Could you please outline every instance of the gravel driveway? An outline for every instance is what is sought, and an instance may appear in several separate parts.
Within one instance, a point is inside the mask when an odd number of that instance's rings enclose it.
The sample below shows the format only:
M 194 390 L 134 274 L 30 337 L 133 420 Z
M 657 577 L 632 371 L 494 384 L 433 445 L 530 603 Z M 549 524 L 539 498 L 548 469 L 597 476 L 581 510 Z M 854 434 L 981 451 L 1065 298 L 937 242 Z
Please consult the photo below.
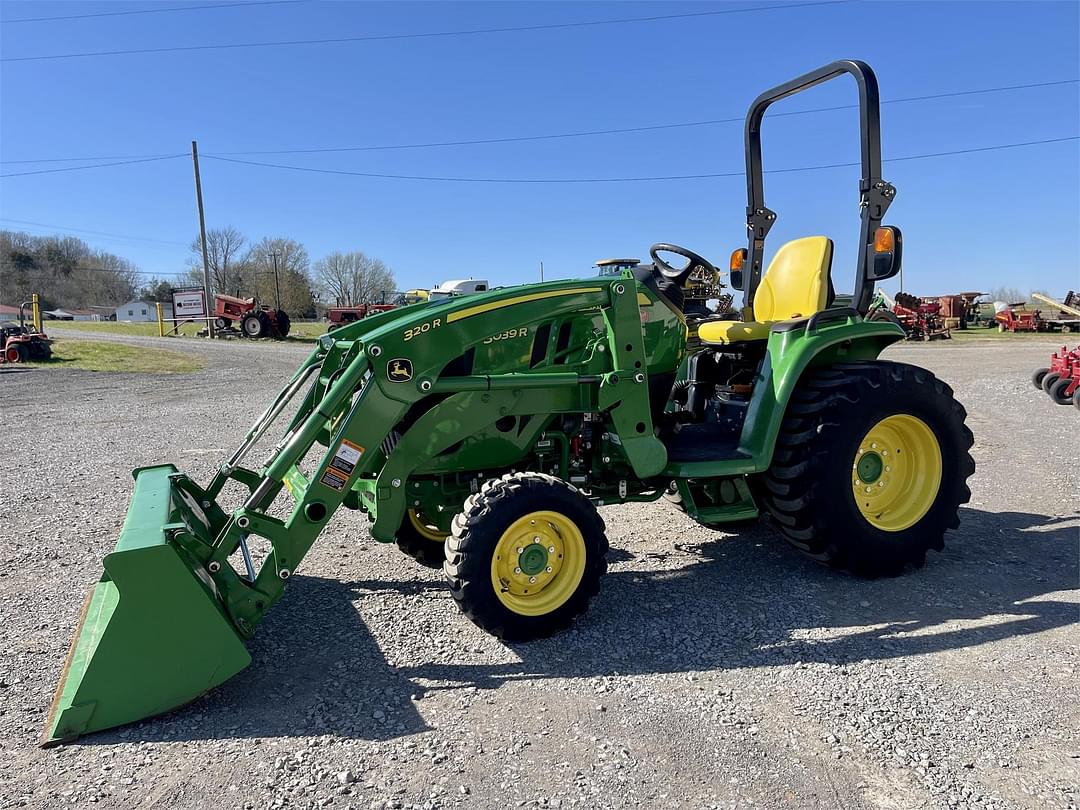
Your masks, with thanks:
M 817 566 L 792 553 L 765 524 L 726 535 L 697 526 L 665 503 L 604 508 L 612 549 L 610 572 L 589 614 L 565 635 L 526 645 L 506 645 L 486 635 L 459 614 L 437 574 L 367 537 L 364 517 L 341 509 L 251 643 L 254 665 L 185 710 L 44 752 L 36 745 L 84 595 L 101 573 L 100 558 L 112 548 L 130 497 L 132 468 L 171 459 L 204 483 L 310 346 L 128 339 L 208 355 L 208 368 L 190 376 L 99 374 L 63 369 L 0 374 L 6 405 L 0 451 L 6 463 L 0 499 L 0 753 L 0 806 L 57 807 L 73 804 L 113 808 L 698 807 L 1075 808 L 1080 800 L 1080 634 L 1077 630 L 1080 466 L 1076 452 L 1080 412 L 1055 405 L 1027 381 L 1055 344 L 1029 341 L 893 347 L 888 356 L 927 366 L 952 385 L 969 412 L 978 468 L 961 527 L 923 569 L 899 579 L 865 582 Z

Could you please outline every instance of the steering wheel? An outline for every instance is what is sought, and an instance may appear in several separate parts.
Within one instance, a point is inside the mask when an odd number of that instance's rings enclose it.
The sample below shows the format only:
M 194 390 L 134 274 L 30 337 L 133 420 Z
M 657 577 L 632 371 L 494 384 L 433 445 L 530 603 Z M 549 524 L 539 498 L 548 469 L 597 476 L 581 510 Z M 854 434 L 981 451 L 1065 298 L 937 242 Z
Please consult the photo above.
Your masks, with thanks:
M 684 247 L 665 243 L 656 243 L 650 249 L 650 255 L 655 265 L 665 278 L 680 283 L 685 280 L 696 267 L 700 267 L 708 273 L 715 277 L 717 273 L 716 269 L 708 260 Z M 688 259 L 686 266 L 680 269 L 673 267 L 658 256 L 660 252 L 672 253 Z

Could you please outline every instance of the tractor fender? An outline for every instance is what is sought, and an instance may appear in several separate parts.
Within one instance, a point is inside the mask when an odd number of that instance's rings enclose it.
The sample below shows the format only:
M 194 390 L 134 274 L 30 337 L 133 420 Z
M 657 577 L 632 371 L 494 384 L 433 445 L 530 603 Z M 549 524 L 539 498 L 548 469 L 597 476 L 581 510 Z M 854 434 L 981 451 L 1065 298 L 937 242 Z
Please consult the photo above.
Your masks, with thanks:
M 747 459 L 743 472 L 750 473 L 764 472 L 770 465 L 780 428 L 791 397 L 799 381 L 807 370 L 836 363 L 876 359 L 885 348 L 904 337 L 903 329 L 893 324 L 882 321 L 865 321 L 849 318 L 845 322 L 833 321 L 812 330 L 808 328 L 770 333 L 765 357 L 758 375 L 740 438 L 739 455 Z

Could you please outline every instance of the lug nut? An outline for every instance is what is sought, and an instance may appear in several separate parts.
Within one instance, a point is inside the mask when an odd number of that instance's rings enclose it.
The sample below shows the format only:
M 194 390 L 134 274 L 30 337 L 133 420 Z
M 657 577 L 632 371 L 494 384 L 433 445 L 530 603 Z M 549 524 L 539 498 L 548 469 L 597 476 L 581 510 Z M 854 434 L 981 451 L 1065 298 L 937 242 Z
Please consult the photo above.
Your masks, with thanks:
M 522 572 L 520 567 L 515 567 L 514 572 L 516 574 L 521 574 Z
M 517 549 L 517 553 L 519 554 L 523 553 L 524 549 L 523 547 L 518 547 Z
M 530 584 L 534 584 L 536 582 L 536 578 L 535 576 L 531 576 L 529 579 Z
M 555 552 L 555 548 L 552 544 L 552 546 L 549 546 L 548 549 L 549 553 L 553 553 Z
M 549 566 L 545 569 L 547 573 L 551 573 L 553 569 L 551 568 L 553 567 Z
M 533 544 L 538 544 L 541 542 L 541 538 L 538 536 L 534 536 L 533 540 Z

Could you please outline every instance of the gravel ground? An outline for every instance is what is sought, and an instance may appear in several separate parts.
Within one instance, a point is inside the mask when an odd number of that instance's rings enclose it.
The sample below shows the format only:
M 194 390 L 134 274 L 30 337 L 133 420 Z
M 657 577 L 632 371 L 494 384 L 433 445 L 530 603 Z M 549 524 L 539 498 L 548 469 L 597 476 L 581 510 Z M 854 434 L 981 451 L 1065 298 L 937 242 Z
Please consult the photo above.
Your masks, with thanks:
M 209 355 L 211 365 L 194 376 L 109 375 L 62 369 L 0 374 L 7 403 L 18 403 L 19 429 L 9 408 L 0 451 L 6 462 L 0 504 L 0 754 L 0 807 L 87 805 L 112 808 L 700 807 L 1075 808 L 1080 800 L 1078 560 L 1080 470 L 1075 443 L 1080 416 L 1032 389 L 1027 376 L 1054 346 L 1037 342 L 894 347 L 889 356 L 927 366 L 952 385 L 969 412 L 978 468 L 961 527 L 923 569 L 895 580 L 865 582 L 818 567 L 790 551 L 765 524 L 727 535 L 698 527 L 666 504 L 606 507 L 613 563 L 590 613 L 568 634 L 526 645 L 505 645 L 461 617 L 438 576 L 367 537 L 364 518 L 344 509 L 321 538 L 250 646 L 255 665 L 195 704 L 162 717 L 44 752 L 36 745 L 83 599 L 114 542 L 128 503 L 133 467 L 171 459 L 205 482 L 309 346 L 131 339 Z

